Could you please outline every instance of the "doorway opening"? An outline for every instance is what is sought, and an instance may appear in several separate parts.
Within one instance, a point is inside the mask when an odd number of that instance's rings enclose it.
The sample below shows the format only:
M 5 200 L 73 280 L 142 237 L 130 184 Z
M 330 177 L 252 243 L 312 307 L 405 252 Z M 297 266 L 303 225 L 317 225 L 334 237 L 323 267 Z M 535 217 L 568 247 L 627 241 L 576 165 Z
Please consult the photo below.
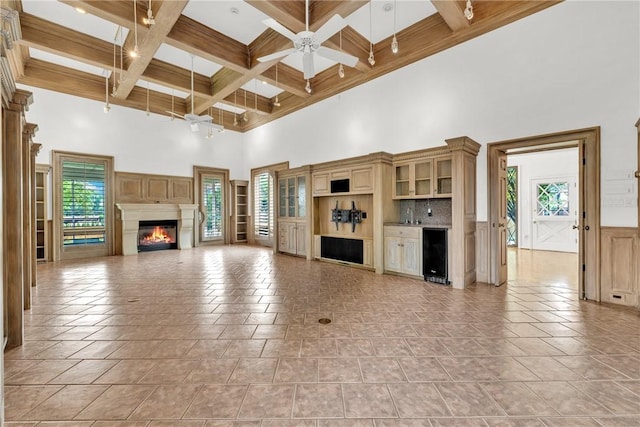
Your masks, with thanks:
M 490 282 L 498 286 L 506 282 L 509 277 L 509 265 L 523 265 L 526 255 L 530 270 L 526 273 L 535 280 L 542 281 L 562 257 L 560 253 L 575 253 L 576 263 L 571 255 L 566 256 L 569 266 L 560 270 L 567 272 L 566 281 L 575 280 L 578 287 L 568 282 L 566 286 L 576 288 L 580 298 L 600 301 L 600 178 L 599 128 L 592 128 L 524 138 L 488 144 L 489 232 Z M 521 181 L 518 186 L 519 194 L 527 199 L 518 204 L 508 200 L 509 179 L 508 170 L 510 157 L 516 164 L 518 159 L 544 157 L 546 152 L 549 157 L 545 161 L 553 160 L 563 166 L 554 168 L 537 176 L 531 175 L 522 182 L 522 167 L 518 170 Z M 564 154 L 572 156 L 572 169 L 567 166 L 567 161 L 560 159 Z M 514 206 L 516 218 L 520 214 L 515 232 L 514 225 L 507 219 L 514 216 Z M 521 278 L 527 270 L 512 268 Z M 509 249 L 508 242 L 515 244 Z M 525 254 L 525 246 L 530 253 Z M 538 166 L 536 173 L 541 174 Z M 575 279 L 570 275 L 573 270 Z M 533 259 L 533 255 L 542 255 Z

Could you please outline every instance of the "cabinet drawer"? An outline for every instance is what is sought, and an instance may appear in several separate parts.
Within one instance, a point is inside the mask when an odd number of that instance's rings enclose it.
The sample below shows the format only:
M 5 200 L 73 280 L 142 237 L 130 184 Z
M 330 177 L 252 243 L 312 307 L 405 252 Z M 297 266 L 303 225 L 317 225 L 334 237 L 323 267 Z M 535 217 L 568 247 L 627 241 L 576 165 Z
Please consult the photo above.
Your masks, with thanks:
M 422 231 L 422 227 L 400 226 L 384 226 L 384 237 L 396 237 L 411 238 L 420 239 Z

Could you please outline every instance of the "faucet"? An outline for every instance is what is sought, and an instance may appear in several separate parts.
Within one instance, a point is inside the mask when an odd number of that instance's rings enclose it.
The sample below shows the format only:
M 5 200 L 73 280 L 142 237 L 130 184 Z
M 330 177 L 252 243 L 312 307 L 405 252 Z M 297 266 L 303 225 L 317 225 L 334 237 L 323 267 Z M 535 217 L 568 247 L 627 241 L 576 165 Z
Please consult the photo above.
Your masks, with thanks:
M 408 217 L 407 220 L 407 221 L 409 224 L 413 224 L 414 222 L 414 210 L 410 207 L 408 207 L 406 212 Z

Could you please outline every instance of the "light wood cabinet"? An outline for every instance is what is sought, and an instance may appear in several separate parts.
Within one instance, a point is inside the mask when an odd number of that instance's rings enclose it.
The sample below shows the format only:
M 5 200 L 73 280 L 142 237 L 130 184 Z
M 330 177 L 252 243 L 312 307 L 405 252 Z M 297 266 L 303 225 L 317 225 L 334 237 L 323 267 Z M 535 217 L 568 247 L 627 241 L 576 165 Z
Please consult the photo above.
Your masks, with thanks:
M 307 228 L 305 222 L 300 222 L 280 220 L 278 223 L 279 232 L 278 241 L 278 249 L 280 252 L 289 253 L 295 255 L 306 256 L 307 252 Z
M 422 276 L 422 249 L 421 236 L 422 228 L 416 227 L 390 226 L 384 226 L 384 259 L 385 271 L 394 272 L 415 276 Z
M 319 172 L 314 173 L 312 178 L 313 186 L 313 196 L 343 195 L 362 194 L 372 194 L 374 191 L 374 177 L 373 166 L 365 166 Z M 332 181 L 337 181 L 339 180 L 348 180 L 348 191 L 339 191 L 332 193 L 331 187 Z
M 394 166 L 394 176 L 393 197 L 396 199 L 409 199 L 426 198 L 431 197 L 433 193 L 432 176 L 432 159 L 400 163 Z
M 305 218 L 307 209 L 306 203 L 307 197 L 307 175 L 296 175 L 278 178 L 278 192 L 279 218 Z
M 47 203 L 46 205 L 48 173 L 50 168 L 49 165 L 36 165 L 35 180 L 35 226 L 36 248 L 36 258 L 37 262 L 48 262 L 48 249 L 49 239 L 47 227 Z
M 247 242 L 248 222 L 248 181 L 242 180 L 230 180 L 232 191 L 232 229 L 231 242 L 236 243 Z
M 351 193 L 373 193 L 373 169 L 369 166 L 370 167 L 359 168 L 355 168 L 351 170 Z
M 452 193 L 452 164 L 450 155 L 445 157 L 429 158 L 425 158 L 394 163 L 393 188 L 393 199 L 422 199 L 436 197 L 451 197 Z

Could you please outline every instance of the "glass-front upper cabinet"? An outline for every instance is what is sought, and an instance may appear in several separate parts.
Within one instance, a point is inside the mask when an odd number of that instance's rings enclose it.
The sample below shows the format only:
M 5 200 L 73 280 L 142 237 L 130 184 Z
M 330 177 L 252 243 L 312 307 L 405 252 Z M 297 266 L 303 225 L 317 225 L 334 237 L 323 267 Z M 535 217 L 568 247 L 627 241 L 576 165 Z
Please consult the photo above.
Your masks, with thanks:
M 304 218 L 306 215 L 306 177 L 301 175 L 297 176 L 285 177 L 279 179 L 278 187 L 279 201 L 279 217 L 294 218 Z
M 306 216 L 306 181 L 304 176 L 299 176 L 297 179 L 297 191 L 298 217 L 302 217 L 302 218 Z

